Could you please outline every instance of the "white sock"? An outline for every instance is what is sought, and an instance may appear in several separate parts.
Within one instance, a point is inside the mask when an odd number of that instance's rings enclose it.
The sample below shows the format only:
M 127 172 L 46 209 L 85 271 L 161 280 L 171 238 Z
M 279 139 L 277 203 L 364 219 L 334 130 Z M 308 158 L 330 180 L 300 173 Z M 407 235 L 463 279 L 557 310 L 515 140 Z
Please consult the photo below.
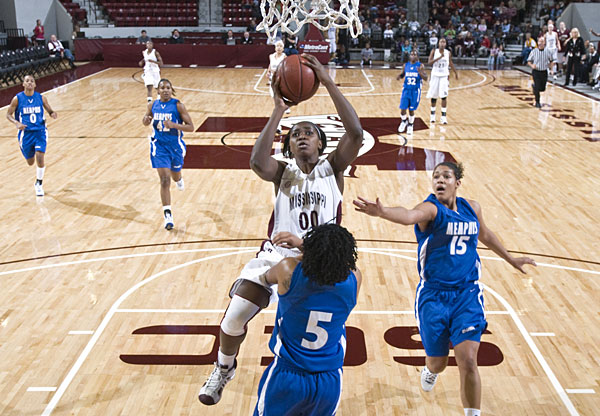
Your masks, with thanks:
M 147 101 L 150 102 L 152 101 L 152 97 L 147 97 Z
M 176 181 L 176 184 L 180 186 L 182 185 L 183 181 L 183 177 L 178 181 Z
M 171 211 L 171 206 L 169 205 L 165 205 L 167 206 L 163 206 L 163 212 L 166 212 L 168 210 L 170 213 Z
M 481 414 L 481 413 L 480 409 L 466 408 L 464 410 L 465 416 L 480 416 Z
M 219 365 L 223 365 L 229 368 L 233 367 L 235 358 L 236 355 L 224 355 L 219 348 L 218 355 L 218 363 Z
M 415 116 L 409 116 L 408 119 L 409 124 L 414 124 Z
M 36 179 L 39 180 L 43 180 L 44 173 L 45 171 L 45 167 L 36 167 Z
M 405 122 L 407 118 L 407 115 L 405 114 L 401 114 L 401 118 L 402 122 Z

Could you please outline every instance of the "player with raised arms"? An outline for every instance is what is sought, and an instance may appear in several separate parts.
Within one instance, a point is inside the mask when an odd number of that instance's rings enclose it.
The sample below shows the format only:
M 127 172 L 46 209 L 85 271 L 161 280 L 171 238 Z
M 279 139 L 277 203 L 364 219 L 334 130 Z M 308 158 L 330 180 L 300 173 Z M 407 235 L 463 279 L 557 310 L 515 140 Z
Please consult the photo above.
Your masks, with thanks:
M 494 233 L 484 223 L 481 206 L 475 201 L 457 197 L 457 191 L 461 184 L 463 173 L 462 165 L 451 162 L 442 162 L 435 167 L 432 177 L 433 193 L 412 209 L 401 207 L 385 207 L 378 197 L 375 202 L 359 197 L 353 202 L 357 211 L 404 225 L 413 225 L 418 244 L 418 269 L 420 281 L 417 287 L 415 303 L 415 314 L 421 338 L 426 354 L 426 364 L 421 373 L 421 386 L 426 393 L 432 390 L 439 374 L 445 369 L 448 363 L 449 346 L 452 342 L 460 376 L 460 390 L 465 416 L 479 416 L 481 407 L 481 382 L 477 364 L 477 357 L 481 336 L 487 327 L 483 299 L 483 287 L 479 282 L 481 275 L 481 262 L 476 248 L 479 240 L 500 257 L 522 273 L 526 273 L 523 266 L 527 264 L 536 265 L 529 257 L 514 257 L 508 252 Z
M 413 134 L 414 114 L 420 102 L 421 94 L 422 80 L 427 80 L 427 76 L 425 73 L 424 68 L 418 60 L 418 51 L 414 48 L 409 55 L 409 62 L 405 63 L 403 70 L 398 76 L 397 79 L 405 78 L 399 107 L 401 111 L 401 123 L 397 132 L 402 133 L 406 128 L 408 136 Z M 407 118 L 407 108 L 409 111 L 409 115 Z
M 235 359 L 245 337 L 248 322 L 276 297 L 276 290 L 265 283 L 264 274 L 285 257 L 296 257 L 301 253 L 302 237 L 313 227 L 330 222 L 340 222 L 345 169 L 355 160 L 362 145 L 363 136 L 359 118 L 351 105 L 341 93 L 327 71 L 314 56 L 303 54 L 306 62 L 329 93 L 345 129 L 336 149 L 325 157 L 321 157 L 327 145 L 327 137 L 321 128 L 309 121 L 298 122 L 290 129 L 284 138 L 283 154 L 293 162 L 275 159 L 271 154 L 277 127 L 288 106 L 281 96 L 279 89 L 279 74 L 273 82 L 275 108 L 253 147 L 250 163 L 252 170 L 263 180 L 273 183 L 276 199 L 268 234 L 270 239 L 264 242 L 258 255 L 245 266 L 230 290 L 230 302 L 221 323 L 218 359 L 212 372 L 200 390 L 199 399 L 203 404 L 214 405 L 220 400 L 225 384 L 234 377 L 237 363 Z

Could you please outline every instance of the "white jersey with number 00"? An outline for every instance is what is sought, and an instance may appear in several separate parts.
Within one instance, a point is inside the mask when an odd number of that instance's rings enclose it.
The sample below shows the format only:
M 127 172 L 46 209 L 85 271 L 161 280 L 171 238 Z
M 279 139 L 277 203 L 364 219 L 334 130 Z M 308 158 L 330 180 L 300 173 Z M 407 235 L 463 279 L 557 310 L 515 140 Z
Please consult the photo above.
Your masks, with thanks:
M 341 211 L 342 195 L 339 189 L 332 166 L 327 159 L 321 159 L 309 174 L 304 174 L 294 162 L 287 165 L 282 176 L 277 195 L 273 214 L 274 222 L 270 238 L 282 231 L 287 231 L 301 238 L 313 227 L 329 222 L 339 224 L 341 220 Z
M 437 61 L 433 63 L 431 75 L 434 76 L 449 76 L 449 59 L 450 53 L 448 50 L 444 50 L 443 57 Z M 437 48 L 434 53 L 434 60 L 442 55 Z

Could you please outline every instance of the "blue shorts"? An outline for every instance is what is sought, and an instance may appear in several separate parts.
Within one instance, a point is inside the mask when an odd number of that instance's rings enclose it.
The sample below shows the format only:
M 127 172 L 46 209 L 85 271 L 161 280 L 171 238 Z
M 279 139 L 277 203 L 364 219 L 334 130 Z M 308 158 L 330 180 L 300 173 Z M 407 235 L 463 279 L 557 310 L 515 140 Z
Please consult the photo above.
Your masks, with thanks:
M 45 153 L 46 149 L 47 141 L 47 129 L 44 129 L 38 130 L 20 130 L 18 133 L 18 139 L 21 151 L 25 159 L 29 159 L 35 156 L 35 152 Z
M 427 287 L 422 279 L 417 288 L 415 303 L 415 313 L 420 334 L 427 356 L 435 357 L 447 356 L 449 352 L 450 342 L 455 346 L 464 341 L 469 340 L 480 342 L 481 335 L 487 326 L 484 309 L 483 288 L 478 281 L 468 283 L 464 287 L 454 290 L 446 290 Z
M 157 139 L 150 137 L 150 153 L 151 163 L 153 168 L 167 168 L 174 172 L 178 172 L 182 169 L 186 152 L 186 147 L 184 142 L 182 139 L 178 139 L 170 143 L 159 142 Z
M 335 415 L 339 404 L 342 387 L 342 369 L 327 372 L 309 373 L 283 364 L 280 358 L 276 357 L 274 361 L 266 368 L 260 381 L 258 392 L 258 401 L 254 411 L 254 416 L 275 416 L 292 415 L 315 416 Z
M 421 89 L 419 88 L 412 89 L 404 88 L 402 92 L 399 109 L 404 110 L 408 109 L 414 112 L 418 107 L 421 96 Z

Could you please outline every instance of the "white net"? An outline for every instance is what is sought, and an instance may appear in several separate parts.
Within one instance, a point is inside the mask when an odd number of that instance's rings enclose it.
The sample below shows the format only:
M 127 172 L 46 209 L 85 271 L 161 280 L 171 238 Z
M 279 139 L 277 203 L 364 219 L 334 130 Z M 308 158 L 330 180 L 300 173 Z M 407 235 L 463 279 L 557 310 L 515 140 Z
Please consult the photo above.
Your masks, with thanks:
M 277 36 L 278 28 L 282 33 L 297 34 L 304 24 L 311 23 L 321 30 L 327 30 L 331 27 L 342 28 L 347 28 L 354 39 L 362 33 L 362 25 L 358 17 L 359 7 L 359 0 L 339 0 L 339 8 L 335 9 L 333 6 L 334 0 L 261 0 L 260 8 L 264 20 L 257 26 L 257 30 L 264 30 L 273 44 Z

